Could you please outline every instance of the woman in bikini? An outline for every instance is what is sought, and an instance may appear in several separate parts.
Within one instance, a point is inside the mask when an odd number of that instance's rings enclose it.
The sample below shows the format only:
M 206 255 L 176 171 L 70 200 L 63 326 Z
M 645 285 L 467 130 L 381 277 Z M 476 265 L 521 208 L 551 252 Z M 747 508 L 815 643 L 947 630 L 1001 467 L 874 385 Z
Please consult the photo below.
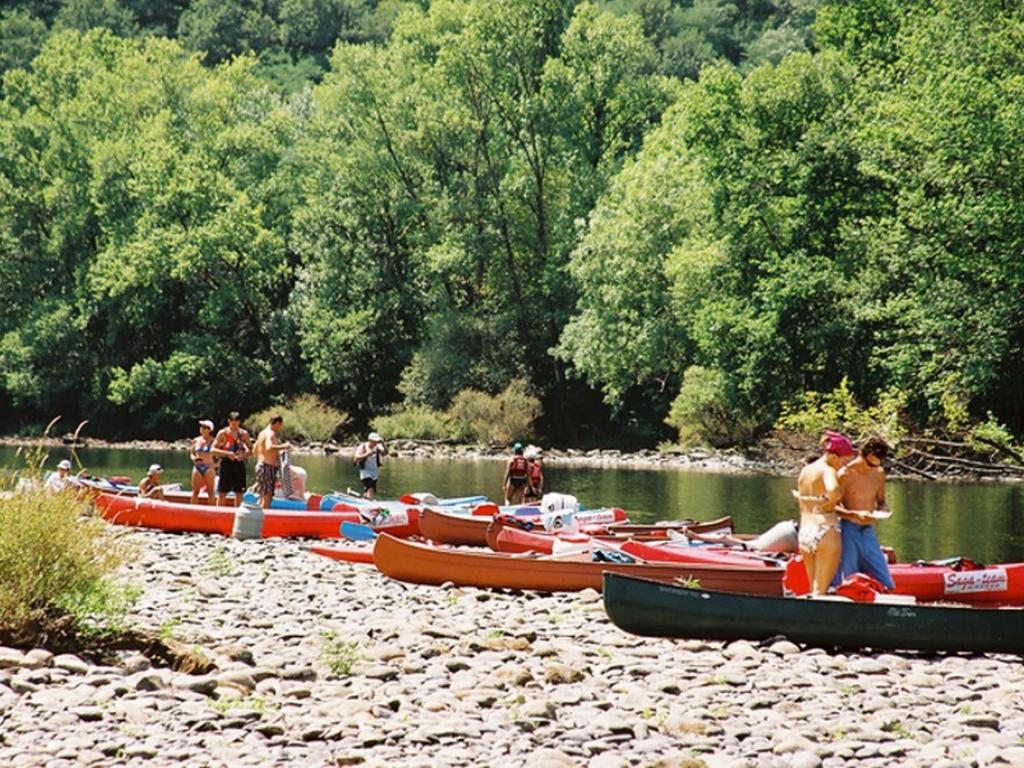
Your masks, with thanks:
M 821 439 L 822 456 L 804 467 L 798 476 L 798 489 L 795 493 L 800 507 L 799 544 L 811 586 L 811 596 L 825 595 L 838 567 L 841 553 L 841 539 L 836 507 L 841 499 L 838 472 L 854 454 L 851 442 L 843 434 L 827 431 Z
M 211 506 L 215 506 L 217 502 L 215 487 L 216 473 L 216 462 L 214 446 L 213 422 L 208 420 L 200 420 L 200 435 L 193 439 L 190 454 L 193 464 L 193 468 L 191 480 L 191 504 L 199 503 L 200 488 L 205 487 L 207 492 L 205 503 Z M 215 453 L 223 453 L 222 450 Z

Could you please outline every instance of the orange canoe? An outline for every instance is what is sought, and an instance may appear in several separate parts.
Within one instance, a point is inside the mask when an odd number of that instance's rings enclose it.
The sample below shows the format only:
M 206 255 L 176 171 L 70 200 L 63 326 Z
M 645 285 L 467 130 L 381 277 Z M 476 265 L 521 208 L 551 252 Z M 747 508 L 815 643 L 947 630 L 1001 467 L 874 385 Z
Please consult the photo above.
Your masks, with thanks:
M 419 518 L 420 533 L 424 538 L 439 544 L 485 546 L 487 542 L 487 529 L 492 517 L 465 515 L 445 512 L 430 508 L 423 508 Z
M 311 546 L 309 552 L 333 559 L 346 562 L 368 564 L 373 565 L 374 563 L 372 547 L 359 547 L 355 546 L 343 547 Z
M 696 579 L 703 588 L 758 595 L 782 595 L 782 569 L 734 567 L 689 563 L 685 564 L 645 563 L 621 564 L 590 561 L 589 555 L 556 556 L 549 558 L 530 558 L 507 554 L 442 548 L 405 541 L 383 534 L 377 539 L 374 549 L 374 561 L 381 572 L 394 579 L 415 583 L 437 585 L 449 582 L 463 586 L 541 590 L 546 591 L 574 591 L 589 588 L 602 589 L 602 572 L 622 573 L 669 582 L 679 579 Z
M 97 497 L 96 506 L 106 520 L 115 524 L 146 527 L 175 532 L 215 533 L 230 536 L 234 526 L 235 508 L 185 504 L 104 493 Z M 363 523 L 360 512 L 351 506 L 336 507 L 329 512 L 312 512 L 300 510 L 264 510 L 263 537 L 291 537 L 340 538 L 340 525 L 344 522 Z

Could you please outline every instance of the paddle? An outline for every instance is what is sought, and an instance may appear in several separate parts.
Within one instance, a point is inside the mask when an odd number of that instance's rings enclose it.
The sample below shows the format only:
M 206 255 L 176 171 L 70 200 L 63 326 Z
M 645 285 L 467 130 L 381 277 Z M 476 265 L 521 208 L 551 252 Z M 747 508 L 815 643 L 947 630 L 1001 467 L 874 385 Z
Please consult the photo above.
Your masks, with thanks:
M 377 539 L 377 534 L 373 529 L 368 526 L 346 521 L 341 524 L 340 529 L 340 535 L 343 537 L 353 541 L 371 541 Z

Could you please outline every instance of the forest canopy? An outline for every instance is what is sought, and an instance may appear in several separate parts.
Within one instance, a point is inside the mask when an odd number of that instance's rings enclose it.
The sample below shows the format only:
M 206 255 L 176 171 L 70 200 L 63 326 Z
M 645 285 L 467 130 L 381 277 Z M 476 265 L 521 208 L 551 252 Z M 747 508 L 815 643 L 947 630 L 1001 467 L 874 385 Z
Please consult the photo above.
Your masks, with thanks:
M 0 12 L 0 403 L 15 425 L 81 417 L 107 435 L 180 434 L 197 417 L 265 406 L 312 393 L 363 423 L 401 408 L 443 412 L 464 391 L 498 394 L 519 380 L 543 403 L 542 432 L 553 443 L 656 442 L 677 430 L 720 445 L 752 439 L 802 396 L 844 386 L 865 406 L 885 400 L 921 430 L 950 420 L 950 409 L 1024 428 L 1013 382 L 1024 373 L 1024 189 L 1024 10 L 991 0 L 758 1 L 375 0 L 18 0 Z

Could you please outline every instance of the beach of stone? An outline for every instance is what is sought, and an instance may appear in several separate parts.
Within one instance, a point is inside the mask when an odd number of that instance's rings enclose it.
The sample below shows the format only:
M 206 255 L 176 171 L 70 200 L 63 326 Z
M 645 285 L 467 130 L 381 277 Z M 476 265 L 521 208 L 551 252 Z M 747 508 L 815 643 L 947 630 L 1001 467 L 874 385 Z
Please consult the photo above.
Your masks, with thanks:
M 0 765 L 7 766 L 582 766 L 608 768 L 623 766 L 959 766 L 1024 764 L 1024 672 L 1019 657 L 833 653 L 776 640 L 766 644 L 660 640 L 630 636 L 608 622 L 598 593 L 538 594 L 410 585 L 388 580 L 370 567 L 338 563 L 307 552 L 308 541 L 243 540 L 120 529 L 139 554 L 119 578 L 143 590 L 127 621 L 192 645 L 217 665 L 213 672 L 198 676 L 151 666 L 145 656 L 130 653 L 107 665 L 40 650 L 0 649 Z

